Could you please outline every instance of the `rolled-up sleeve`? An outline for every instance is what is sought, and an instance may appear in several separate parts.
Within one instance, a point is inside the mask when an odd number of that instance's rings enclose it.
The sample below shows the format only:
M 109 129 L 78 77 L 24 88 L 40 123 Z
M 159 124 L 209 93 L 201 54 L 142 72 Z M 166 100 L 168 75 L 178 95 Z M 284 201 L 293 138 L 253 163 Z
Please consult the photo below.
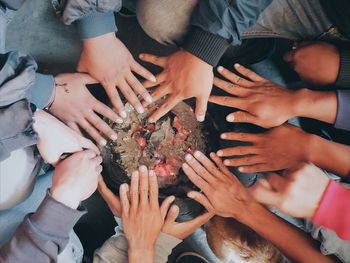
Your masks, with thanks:
M 335 123 L 335 127 L 339 129 L 342 129 L 350 131 L 350 90 L 337 90 L 337 94 L 338 106 L 336 119 Z

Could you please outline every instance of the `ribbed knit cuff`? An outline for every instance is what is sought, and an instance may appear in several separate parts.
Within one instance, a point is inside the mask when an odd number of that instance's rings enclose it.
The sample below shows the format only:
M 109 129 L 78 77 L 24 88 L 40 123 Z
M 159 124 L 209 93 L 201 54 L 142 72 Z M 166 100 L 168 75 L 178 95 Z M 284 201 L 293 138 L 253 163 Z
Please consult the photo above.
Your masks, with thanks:
M 181 47 L 196 56 L 202 60 L 213 66 L 216 66 L 223 55 L 227 49 L 230 45 L 228 41 L 220 36 L 211 33 L 203 30 L 200 27 L 192 26 L 189 31 L 187 36 Z
M 337 96 L 338 104 L 336 120 L 334 126 L 338 129 L 342 129 L 350 131 L 350 90 L 337 90 Z
M 46 107 L 49 103 L 54 94 L 53 94 L 55 89 L 54 88 L 55 84 L 54 83 L 54 77 L 51 75 L 45 75 L 38 73 L 36 73 L 36 79 L 35 83 L 31 89 L 30 90 L 31 102 L 35 104 L 38 108 L 42 109 Z
M 52 198 L 49 192 L 35 213 L 30 216 L 30 221 L 39 229 L 49 235 L 53 236 L 64 237 L 68 237 L 69 233 L 73 228 L 76 223 L 86 212 L 86 210 L 80 209 L 80 211 L 68 207 Z
M 340 55 L 340 65 L 338 77 L 336 81 L 335 85 L 339 87 L 350 88 L 350 49 L 348 48 L 342 47 L 339 49 Z
M 117 31 L 114 14 L 113 12 L 107 12 L 105 13 L 97 11 L 81 19 L 76 22 L 77 24 L 81 39 L 85 39 L 97 37 L 108 33 L 115 32 Z

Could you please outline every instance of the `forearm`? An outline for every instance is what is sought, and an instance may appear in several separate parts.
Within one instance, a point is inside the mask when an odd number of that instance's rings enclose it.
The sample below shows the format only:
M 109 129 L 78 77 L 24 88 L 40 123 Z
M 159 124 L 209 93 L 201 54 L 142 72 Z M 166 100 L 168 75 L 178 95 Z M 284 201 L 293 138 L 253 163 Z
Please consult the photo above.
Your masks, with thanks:
M 301 89 L 296 91 L 293 99 L 295 104 L 293 111 L 295 117 L 304 117 L 318 120 L 326 122 L 334 125 L 336 119 L 337 113 L 337 105 L 338 107 L 337 99 L 337 95 L 335 91 L 314 91 L 307 89 Z
M 294 262 L 310 262 L 310 258 L 314 260 L 311 262 L 333 262 L 331 259 L 321 254 L 314 244 L 314 242 L 307 234 L 280 218 L 270 212 L 259 204 L 253 204 L 248 207 L 243 217 L 238 220 L 245 224 L 251 228 L 264 238 L 268 240 L 272 243 L 285 255 Z
M 306 144 L 307 153 L 306 157 L 308 162 L 312 163 L 319 167 L 338 175 L 344 177 L 348 176 L 350 172 L 350 146 L 345 145 L 326 140 L 320 137 L 315 135 L 311 135 L 308 146 Z

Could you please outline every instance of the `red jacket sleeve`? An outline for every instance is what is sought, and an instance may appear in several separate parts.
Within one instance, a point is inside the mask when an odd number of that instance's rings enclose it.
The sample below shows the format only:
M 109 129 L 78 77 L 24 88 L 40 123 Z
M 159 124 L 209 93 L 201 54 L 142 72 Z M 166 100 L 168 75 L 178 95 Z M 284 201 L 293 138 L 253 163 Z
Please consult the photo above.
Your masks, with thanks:
M 331 181 L 326 189 L 319 206 L 312 220 L 314 224 L 323 226 L 332 230 L 342 239 L 350 241 L 350 189 L 347 189 L 335 181 Z

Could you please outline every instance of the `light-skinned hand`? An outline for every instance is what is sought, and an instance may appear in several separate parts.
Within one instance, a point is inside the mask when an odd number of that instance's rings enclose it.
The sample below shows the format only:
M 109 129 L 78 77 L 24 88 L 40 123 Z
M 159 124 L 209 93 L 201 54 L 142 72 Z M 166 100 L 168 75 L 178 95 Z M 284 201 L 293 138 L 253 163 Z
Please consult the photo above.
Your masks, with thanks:
M 106 144 L 106 140 L 101 136 L 100 132 L 104 134 L 104 136 L 112 140 L 116 140 L 117 136 L 110 126 L 101 119 L 98 114 L 105 117 L 114 122 L 120 123 L 123 121 L 114 111 L 94 97 L 89 91 L 85 85 L 98 82 L 87 74 L 79 73 L 72 73 L 70 74 L 62 74 L 55 77 L 56 87 L 56 91 L 55 98 L 50 108 L 50 112 L 65 123 L 71 128 L 80 133 L 80 128 L 86 131 L 99 145 L 103 146 Z
M 212 66 L 186 51 L 182 50 L 174 53 L 166 57 L 160 57 L 148 54 L 141 54 L 140 59 L 163 68 L 163 71 L 157 75 L 157 81 L 155 82 L 145 81 L 144 86 L 148 88 L 158 86 L 152 94 L 153 100 L 156 101 L 165 96 L 168 95 L 168 96 L 164 103 L 150 116 L 149 121 L 154 122 L 166 114 L 181 101 L 195 97 L 196 101 L 195 115 L 196 115 L 198 121 L 204 121 L 207 108 L 208 99 L 212 88 L 213 80 L 213 73 Z
M 37 144 L 37 147 L 43 159 L 48 163 L 55 165 L 59 161 L 62 154 L 67 153 L 72 153 L 80 151 L 84 149 L 89 149 L 93 150 L 96 154 L 100 153 L 98 148 L 89 140 L 70 128 L 50 114 L 42 110 L 37 110 L 34 114 L 34 123 L 33 125 L 34 129 L 38 134 L 39 140 Z
M 249 188 L 250 192 L 257 201 L 265 205 L 274 207 L 287 214 L 293 217 L 298 217 L 311 219 L 315 213 L 318 207 L 323 194 L 329 182 L 329 179 L 324 172 L 312 164 L 302 163 L 289 170 L 284 171 L 282 175 L 274 173 L 269 174 L 266 179 L 259 180 L 256 184 Z
M 53 198 L 69 207 L 76 209 L 81 201 L 85 200 L 93 194 L 97 187 L 98 179 L 99 176 L 102 171 L 102 157 L 97 155 L 93 150 L 85 150 L 84 151 L 78 152 L 74 154 L 62 161 L 56 166 L 52 181 L 52 185 L 50 192 Z
M 116 37 L 114 32 L 93 38 L 87 39 L 83 41 L 83 50 L 81 54 L 77 69 L 80 72 L 88 73 L 102 84 L 116 111 L 122 118 L 125 118 L 127 114 L 119 95 L 118 90 L 122 93 L 129 102 L 139 113 L 143 113 L 144 109 L 138 98 L 138 95 L 148 102 L 152 102 L 152 98 L 144 87 L 137 78 L 135 73 L 152 82 L 156 81 L 155 76 L 138 63 L 123 43 Z

